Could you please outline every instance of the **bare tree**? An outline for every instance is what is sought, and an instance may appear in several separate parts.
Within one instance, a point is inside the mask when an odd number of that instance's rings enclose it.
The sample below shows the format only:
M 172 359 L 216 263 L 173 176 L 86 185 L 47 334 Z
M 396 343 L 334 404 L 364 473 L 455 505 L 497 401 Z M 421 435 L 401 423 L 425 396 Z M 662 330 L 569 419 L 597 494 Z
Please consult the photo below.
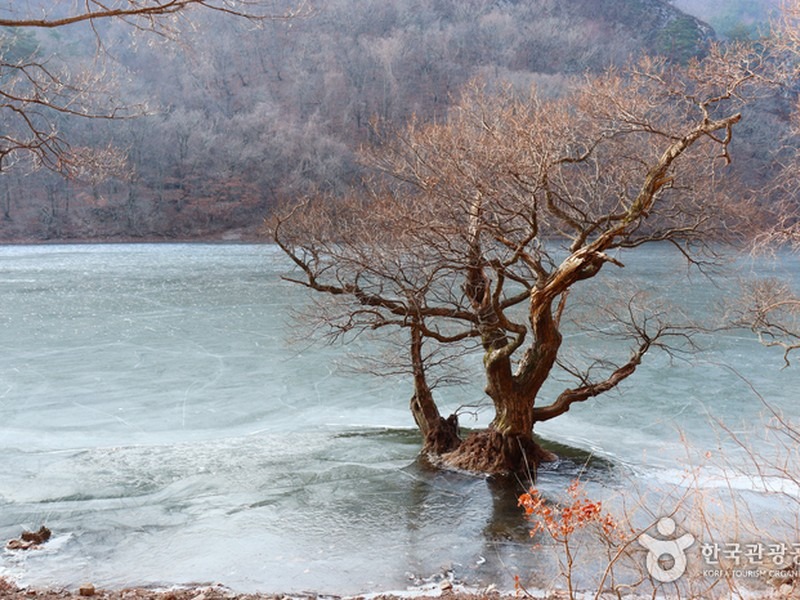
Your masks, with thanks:
M 777 248 L 786 248 L 796 252 L 800 247 L 800 155 L 797 145 L 800 134 L 800 110 L 796 106 L 792 118 L 791 137 L 786 145 L 790 148 L 791 156 L 771 183 L 767 195 L 769 202 L 763 202 L 764 189 L 755 193 L 758 221 L 752 229 L 754 250 L 759 254 L 771 253 Z M 773 278 L 754 281 L 734 310 L 736 323 L 750 328 L 765 346 L 783 348 L 785 364 L 789 365 L 792 354 L 800 348 L 800 296 L 788 281 Z M 773 23 L 771 35 L 765 42 L 770 54 L 770 78 L 772 84 L 780 86 L 782 92 L 796 99 L 794 89 L 800 69 L 800 0 L 782 0 L 779 18 Z
M 637 290 L 629 290 L 629 302 L 604 314 L 630 338 L 630 355 L 615 363 L 600 356 L 592 368 L 580 369 L 562 361 L 562 326 L 573 307 L 569 292 L 613 266 L 624 266 L 613 252 L 663 241 L 672 243 L 691 261 L 698 261 L 695 249 L 725 233 L 724 206 L 713 196 L 715 175 L 730 161 L 728 152 L 744 91 L 753 79 L 754 58 L 744 47 L 714 48 L 706 59 L 682 69 L 661 60 L 645 59 L 629 68 L 588 77 L 562 98 L 519 97 L 507 88 L 492 92 L 473 84 L 454 107 L 445 123 L 413 123 L 385 144 L 369 151 L 366 159 L 378 172 L 368 195 L 313 199 L 273 222 L 274 238 L 299 271 L 289 279 L 322 294 L 315 316 L 334 335 L 398 328 L 407 332 L 407 349 L 414 387 L 410 408 L 425 438 L 425 450 L 455 467 L 488 472 L 518 471 L 553 457 L 533 439 L 535 424 L 562 415 L 575 405 L 612 389 L 635 372 L 646 352 L 686 341 L 690 332 L 665 320 L 658 310 L 639 306 Z M 485 391 L 493 403 L 495 416 L 488 430 L 459 440 L 455 419 L 440 416 L 427 377 L 441 349 L 471 343 L 482 350 Z M 556 371 L 567 373 L 576 383 L 548 402 L 539 392 Z
M 22 157 L 32 157 L 36 164 L 68 176 L 77 176 L 90 173 L 95 177 L 121 171 L 125 159 L 110 147 L 100 148 L 73 147 L 60 131 L 59 121 L 67 117 L 114 119 L 141 114 L 143 106 L 122 106 L 109 85 L 101 68 L 78 69 L 59 66 L 58 61 L 44 55 L 19 32 L 89 24 L 100 49 L 103 45 L 98 22 L 111 19 L 121 21 L 138 30 L 169 38 L 177 35 L 182 20 L 187 20 L 193 9 L 217 12 L 258 22 L 268 19 L 290 19 L 304 9 L 301 3 L 283 11 L 272 0 L 117 0 L 111 1 L 87 0 L 79 3 L 61 1 L 18 3 L 12 8 L 3 9 L 0 21 L 0 53 L 0 114 L 3 124 L 0 134 L 0 173 Z M 20 40 L 29 42 L 22 52 Z

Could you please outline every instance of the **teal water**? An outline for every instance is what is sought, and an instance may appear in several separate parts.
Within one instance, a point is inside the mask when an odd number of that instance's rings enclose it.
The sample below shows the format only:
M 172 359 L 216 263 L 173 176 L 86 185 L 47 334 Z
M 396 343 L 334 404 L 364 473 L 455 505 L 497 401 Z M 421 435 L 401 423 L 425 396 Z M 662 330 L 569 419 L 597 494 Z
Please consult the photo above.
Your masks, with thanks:
M 402 375 L 381 379 L 353 373 L 341 348 L 315 344 L 295 332 L 290 308 L 308 302 L 303 290 L 279 279 L 290 267 L 277 249 L 268 245 L 145 244 L 0 246 L 0 537 L 4 541 L 46 523 L 55 536 L 42 550 L 26 553 L 4 551 L 0 572 L 25 584 L 76 586 L 88 580 L 105 587 L 220 582 L 240 591 L 357 593 L 377 589 L 400 589 L 448 577 L 469 585 L 511 587 L 515 573 L 542 585 L 545 559 L 533 550 L 515 498 L 524 485 L 430 470 L 416 460 L 420 441 L 406 407 L 412 388 Z M 613 496 L 629 488 L 680 485 L 691 454 L 736 450 L 710 420 L 719 419 L 731 430 L 759 432 L 765 410 L 750 385 L 774 406 L 797 418 L 798 369 L 782 369 L 781 353 L 764 350 L 745 332 L 729 332 L 699 339 L 704 350 L 684 361 L 654 353 L 621 390 L 582 405 L 540 428 L 538 434 L 575 450 L 575 457 L 542 474 L 540 485 L 555 492 L 567 486 L 590 454 L 598 457 L 585 474 L 593 494 Z M 694 275 L 690 286 L 682 285 L 683 265 L 664 248 L 626 259 L 626 276 L 693 313 L 704 313 L 730 292 Z M 480 380 L 441 392 L 446 411 L 483 399 Z M 574 330 L 567 338 L 577 349 L 599 343 L 600 353 L 617 351 Z M 485 426 L 491 414 L 462 415 L 466 427 Z M 755 504 L 767 513 L 777 505 L 767 493 Z M 735 481 L 745 492 L 761 493 L 746 476 Z M 779 267 L 796 278 L 791 256 Z

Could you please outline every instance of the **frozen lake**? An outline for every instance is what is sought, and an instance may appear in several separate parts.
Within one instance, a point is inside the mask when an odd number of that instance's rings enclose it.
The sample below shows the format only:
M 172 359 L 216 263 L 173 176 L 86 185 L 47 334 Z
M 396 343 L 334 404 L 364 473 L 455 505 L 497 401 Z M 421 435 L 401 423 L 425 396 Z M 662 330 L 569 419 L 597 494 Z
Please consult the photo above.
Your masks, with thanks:
M 378 589 L 400 589 L 447 574 L 471 585 L 512 586 L 513 575 L 535 573 L 537 565 L 516 500 L 517 488 L 459 474 L 430 471 L 415 462 L 420 442 L 407 407 L 412 388 L 402 376 L 379 380 L 341 369 L 342 349 L 316 345 L 292 335 L 289 307 L 305 301 L 305 291 L 279 279 L 290 267 L 276 248 L 268 245 L 141 244 L 135 245 L 0 246 L 0 535 L 4 541 L 46 523 L 55 536 L 40 552 L 4 552 L 0 573 L 25 583 L 75 586 L 88 581 L 107 587 L 219 581 L 238 591 L 355 593 Z M 621 489 L 633 479 L 646 485 L 679 481 L 685 467 L 686 445 L 679 431 L 700 451 L 719 447 L 707 415 L 713 414 L 737 431 L 759 422 L 764 408 L 730 366 L 747 378 L 769 402 L 797 417 L 798 369 L 783 369 L 779 353 L 766 351 L 742 331 L 706 339 L 706 348 L 690 365 L 653 354 L 621 392 L 585 404 L 538 430 L 547 438 L 609 460 L 589 474 L 598 494 Z M 681 264 L 657 252 L 629 264 L 630 273 L 677 297 L 692 310 L 702 310 L 723 292 L 700 285 L 692 292 L 665 283 Z M 444 390 L 445 411 L 481 399 L 479 378 L 474 386 Z M 563 489 L 576 472 L 570 461 L 541 476 L 543 488 Z M 488 412 L 473 420 L 464 416 L 464 426 L 486 425 Z

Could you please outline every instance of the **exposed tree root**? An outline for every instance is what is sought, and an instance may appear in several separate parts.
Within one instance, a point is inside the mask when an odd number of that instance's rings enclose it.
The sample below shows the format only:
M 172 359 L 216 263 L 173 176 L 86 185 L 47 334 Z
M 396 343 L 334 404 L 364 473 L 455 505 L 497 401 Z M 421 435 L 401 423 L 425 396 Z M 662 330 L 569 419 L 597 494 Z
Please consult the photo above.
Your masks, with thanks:
M 456 449 L 441 454 L 441 462 L 450 467 L 470 471 L 491 474 L 504 474 L 517 473 L 529 475 L 535 472 L 540 463 L 557 460 L 557 456 L 539 445 L 531 437 L 522 436 L 504 435 L 492 428 L 470 434 Z
M 459 429 L 457 415 L 453 414 L 446 418 L 440 417 L 438 423 L 431 427 L 426 436 L 423 447 L 423 452 L 432 455 L 436 456 L 451 452 L 458 448 L 462 442 L 459 433 Z

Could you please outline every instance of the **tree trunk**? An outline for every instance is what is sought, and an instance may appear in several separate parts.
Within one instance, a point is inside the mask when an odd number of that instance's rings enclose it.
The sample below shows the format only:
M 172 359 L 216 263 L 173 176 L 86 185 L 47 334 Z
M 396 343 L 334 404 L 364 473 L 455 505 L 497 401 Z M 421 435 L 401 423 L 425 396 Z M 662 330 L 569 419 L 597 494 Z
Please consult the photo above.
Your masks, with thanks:
M 520 473 L 531 477 L 540 463 L 555 460 L 556 456 L 539 445 L 533 438 L 534 414 L 535 401 L 555 362 L 562 338 L 557 318 L 552 313 L 553 288 L 532 290 L 530 300 L 530 321 L 534 340 L 514 373 L 509 349 L 516 347 L 515 342 L 507 337 L 496 313 L 490 311 L 484 290 L 480 287 L 481 277 L 474 271 L 471 278 L 472 289 L 484 293 L 484 302 L 479 304 L 480 294 L 473 295 L 473 305 L 480 310 L 486 384 L 485 392 L 492 398 L 496 415 L 488 430 L 471 435 L 456 449 L 444 457 L 446 463 L 456 468 L 491 473 Z
M 410 346 L 412 367 L 414 379 L 414 394 L 410 402 L 410 406 L 413 417 L 424 438 L 423 452 L 429 454 L 440 455 L 453 450 L 459 446 L 461 442 L 458 432 L 457 415 L 452 415 L 446 419 L 440 415 L 425 377 L 424 364 L 422 351 L 423 337 L 418 325 L 411 325 L 411 342 Z
M 533 478 L 540 463 L 556 460 L 556 456 L 539 445 L 533 438 L 533 411 L 537 389 L 525 389 L 512 373 L 510 359 L 495 360 L 486 367 L 487 384 L 486 392 L 492 398 L 495 409 L 495 417 L 487 430 L 473 433 L 456 449 L 443 457 L 446 464 L 461 469 L 492 474 L 518 474 Z
M 474 433 L 465 439 L 462 444 L 442 457 L 444 462 L 451 467 L 472 471 L 493 474 L 517 473 L 533 478 L 539 463 L 556 460 L 556 456 L 539 445 L 533 438 L 533 415 L 535 399 L 545 377 L 521 377 L 529 372 L 513 374 L 510 357 L 498 353 L 494 345 L 485 340 L 486 355 L 484 360 L 487 383 L 485 391 L 492 399 L 495 410 L 495 417 L 487 430 Z M 533 346 L 540 349 L 538 369 L 548 372 L 552 367 L 560 340 L 560 335 L 555 339 L 549 338 L 544 345 L 537 343 Z M 531 362 L 532 368 L 538 365 Z
M 486 368 L 487 382 L 486 391 L 492 399 L 495 407 L 495 417 L 487 430 L 472 433 L 458 447 L 442 456 L 443 462 L 449 466 L 470 471 L 492 474 L 518 474 L 533 478 L 539 463 L 556 460 L 556 456 L 539 445 L 533 438 L 533 415 L 535 391 L 527 394 L 520 387 L 512 374 L 510 360 L 499 360 Z
M 494 402 L 495 416 L 488 430 L 470 435 L 460 446 L 442 456 L 445 463 L 456 468 L 493 474 L 506 473 L 520 473 L 532 476 L 540 462 L 556 459 L 554 455 L 540 447 L 533 438 L 533 412 L 536 395 L 555 361 L 561 338 L 550 311 L 552 295 L 535 289 L 531 296 L 531 322 L 535 340 L 517 372 L 513 372 L 511 356 L 522 343 L 527 332 L 524 326 L 512 323 L 507 319 L 493 297 L 491 279 L 486 275 L 481 246 L 481 229 L 482 199 L 479 194 L 470 205 L 469 258 L 466 270 L 465 292 L 478 318 L 478 327 L 484 352 L 484 364 L 486 379 L 485 392 Z

